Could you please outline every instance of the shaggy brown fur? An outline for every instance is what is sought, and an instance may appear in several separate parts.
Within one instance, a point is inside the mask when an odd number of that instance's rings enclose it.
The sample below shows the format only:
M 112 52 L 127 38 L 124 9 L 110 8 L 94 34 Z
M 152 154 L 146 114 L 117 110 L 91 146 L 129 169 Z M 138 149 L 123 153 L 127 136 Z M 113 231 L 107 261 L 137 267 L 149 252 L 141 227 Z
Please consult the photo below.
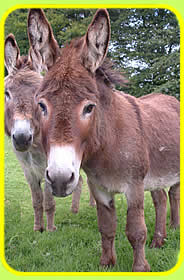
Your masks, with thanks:
M 39 231 L 43 231 L 44 227 L 43 212 L 43 207 L 47 215 L 47 228 L 50 232 L 56 229 L 54 225 L 55 204 L 52 193 L 46 185 L 43 195 L 40 183 L 42 179 L 43 179 L 46 165 L 46 160 L 41 142 L 40 125 L 38 121 L 41 113 L 34 101 L 35 92 L 37 91 L 42 81 L 42 77 L 36 70 L 33 65 L 36 65 L 37 61 L 33 61 L 29 56 L 20 56 L 16 55 L 16 59 L 13 64 L 8 62 L 15 60 L 10 56 L 13 55 L 12 50 L 13 49 L 15 53 L 19 54 L 19 50 L 14 37 L 11 33 L 6 39 L 5 46 L 6 46 L 5 50 L 6 65 L 9 70 L 9 74 L 5 79 L 5 95 L 9 96 L 5 103 L 5 132 L 12 140 L 12 144 L 16 155 L 19 160 L 31 190 L 32 200 L 35 218 L 34 225 L 34 230 Z M 14 126 L 15 120 L 26 120 L 30 122 L 30 125 L 33 132 L 33 141 L 30 146 L 28 146 L 26 150 L 20 152 L 14 147 L 12 133 Z M 77 213 L 79 209 L 80 196 L 82 185 L 82 177 L 80 177 L 79 183 L 75 192 L 73 193 L 71 210 L 73 213 Z M 90 204 L 94 204 L 94 200 L 92 196 Z M 11 43 L 7 47 L 7 43 Z
M 160 94 L 151 94 L 145 97 L 138 98 L 116 91 L 112 86 L 112 82 L 119 80 L 119 76 L 114 71 L 110 72 L 105 60 L 110 34 L 110 25 L 108 13 L 103 9 L 99 9 L 88 28 L 86 35 L 80 39 L 63 48 L 61 55 L 45 77 L 35 100 L 45 105 L 47 109 L 47 115 L 40 120 L 44 145 L 48 160 L 47 174 L 54 174 L 53 178 L 49 176 L 50 184 L 58 196 L 67 196 L 67 187 L 75 189 L 74 178 L 78 176 L 79 169 L 78 162 L 82 166 L 88 177 L 91 190 L 97 202 L 98 223 L 102 238 L 102 248 L 101 265 L 113 265 L 116 259 L 115 255 L 114 242 L 116 226 L 116 218 L 114 204 L 114 193 L 125 193 L 128 207 L 126 233 L 133 249 L 133 271 L 149 271 L 149 265 L 145 257 L 144 247 L 147 233 L 144 217 L 144 190 L 151 190 L 156 209 L 156 215 L 162 215 L 158 205 L 158 200 L 163 201 L 163 219 L 157 219 L 156 234 L 163 240 L 165 236 L 165 206 L 164 192 L 153 193 L 161 188 L 170 187 L 176 192 L 169 191 L 172 195 L 171 204 L 177 206 L 171 218 L 179 224 L 178 214 L 179 206 L 178 186 L 179 182 L 180 162 L 179 151 L 180 145 L 179 103 L 175 98 Z M 73 154 L 69 154 L 71 160 L 58 158 L 58 152 L 71 151 L 72 148 Z M 71 171 L 72 176 L 68 176 L 66 182 L 66 174 Z M 159 239 L 155 237 L 155 242 L 159 245 Z M 65 184 L 59 183 L 65 180 Z

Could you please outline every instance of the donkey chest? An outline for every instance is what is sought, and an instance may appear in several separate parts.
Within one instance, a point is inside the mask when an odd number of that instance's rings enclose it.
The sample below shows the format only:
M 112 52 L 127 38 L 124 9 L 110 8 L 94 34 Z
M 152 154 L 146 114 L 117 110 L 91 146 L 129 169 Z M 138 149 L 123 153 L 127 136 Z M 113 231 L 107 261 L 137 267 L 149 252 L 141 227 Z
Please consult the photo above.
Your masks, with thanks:
M 127 190 L 131 184 L 131 178 L 127 176 L 123 176 L 123 174 L 119 174 L 119 172 L 111 172 L 107 170 L 103 170 L 99 168 L 91 169 L 86 168 L 85 171 L 87 173 L 88 177 L 93 184 L 94 185 L 101 187 L 108 192 L 115 193 L 126 193 Z
M 33 174 L 41 179 L 44 177 L 44 174 L 46 166 L 46 160 L 44 155 L 40 149 L 31 148 L 29 151 L 25 152 L 16 152 L 16 154 L 20 162 L 23 169 L 24 170 L 28 170 L 28 172 Z

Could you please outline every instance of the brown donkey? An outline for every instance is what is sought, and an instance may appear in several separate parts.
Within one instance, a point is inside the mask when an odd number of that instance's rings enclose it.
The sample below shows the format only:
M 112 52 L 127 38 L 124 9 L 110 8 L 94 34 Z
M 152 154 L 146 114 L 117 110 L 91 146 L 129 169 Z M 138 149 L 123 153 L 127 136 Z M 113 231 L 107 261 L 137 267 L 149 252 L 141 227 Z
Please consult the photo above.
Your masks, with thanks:
M 11 138 L 14 151 L 21 165 L 28 183 L 30 187 L 32 195 L 32 199 L 35 217 L 34 226 L 34 231 L 43 231 L 44 226 L 43 215 L 43 203 L 47 217 L 47 230 L 52 231 L 56 229 L 54 225 L 55 201 L 53 200 L 53 196 L 46 183 L 44 191 L 44 204 L 43 201 L 43 193 L 40 185 L 43 178 L 46 166 L 46 158 L 42 146 L 38 119 L 40 118 L 40 112 L 33 103 L 35 93 L 40 85 L 43 77 L 40 75 L 40 71 L 45 68 L 41 61 L 38 61 L 38 57 L 30 47 L 29 55 L 25 57 L 23 56 L 20 57 L 20 52 L 15 39 L 11 33 L 6 39 L 5 44 L 5 64 L 9 74 L 5 79 L 5 133 Z M 79 204 L 82 182 L 82 177 L 80 177 L 79 183 L 73 195 L 71 208 L 72 212 L 77 213 L 79 208 Z
M 179 225 L 179 179 L 180 165 L 179 150 L 180 146 L 179 125 L 179 103 L 175 98 L 160 94 L 151 94 L 141 98 L 137 98 L 116 91 L 113 84 L 121 79 L 109 66 L 105 59 L 107 52 L 110 35 L 110 22 L 108 12 L 104 9 L 100 9 L 96 13 L 87 31 L 86 35 L 63 48 L 60 56 L 45 76 L 35 99 L 41 111 L 40 125 L 43 145 L 47 157 L 48 163 L 45 175 L 50 189 L 55 196 L 62 197 L 69 195 L 74 191 L 78 183 L 80 166 L 84 169 L 88 177 L 89 185 L 97 203 L 98 224 L 102 239 L 102 248 L 101 265 L 114 265 L 116 261 L 115 248 L 114 244 L 116 228 L 116 217 L 114 199 L 115 193 L 124 193 L 126 197 L 128 206 L 127 215 L 126 234 L 133 249 L 133 271 L 149 271 L 150 267 L 145 258 L 144 248 L 147 232 L 144 217 L 144 190 L 151 190 L 156 209 L 160 209 L 155 213 L 160 216 L 160 222 L 165 222 L 165 204 L 166 198 L 164 188 L 170 187 L 169 195 L 171 206 L 171 224 L 175 226 Z M 158 237 L 162 237 L 163 231 L 156 222 L 156 232 Z M 31 14 L 33 18 L 37 11 L 33 10 Z M 44 60 L 44 51 L 42 47 L 41 55 Z M 31 19 L 28 23 L 30 29 L 32 24 Z M 35 44 L 35 50 L 40 46 Z

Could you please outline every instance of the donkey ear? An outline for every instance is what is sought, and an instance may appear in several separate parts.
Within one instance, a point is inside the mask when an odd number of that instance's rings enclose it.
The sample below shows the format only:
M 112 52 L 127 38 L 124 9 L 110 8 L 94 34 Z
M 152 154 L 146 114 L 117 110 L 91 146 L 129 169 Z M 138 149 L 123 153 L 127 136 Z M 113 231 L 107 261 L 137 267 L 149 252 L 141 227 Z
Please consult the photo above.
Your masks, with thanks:
M 42 9 L 31 9 L 29 10 L 28 19 L 28 34 L 30 45 L 37 55 L 38 56 L 39 55 L 41 59 L 42 67 L 45 66 L 45 68 L 49 69 L 54 63 L 56 59 L 59 54 L 59 47 L 57 42 L 54 37 L 52 29 Z
M 40 73 L 45 70 L 43 65 L 42 64 L 42 59 L 40 53 L 35 50 L 35 52 L 32 47 L 30 47 L 28 55 L 28 59 L 34 70 L 35 71 L 39 73 Z
M 5 42 L 5 65 L 9 74 L 14 70 L 15 70 L 19 63 L 20 57 L 20 51 L 14 36 L 13 34 L 9 34 L 6 39 Z
M 85 37 L 85 43 L 86 51 L 84 51 L 84 58 L 83 62 L 85 67 L 93 73 L 95 72 L 98 67 L 102 64 L 105 57 L 108 49 L 108 45 L 110 38 L 110 22 L 109 15 L 106 9 L 98 9 L 91 23 L 88 28 L 88 30 Z

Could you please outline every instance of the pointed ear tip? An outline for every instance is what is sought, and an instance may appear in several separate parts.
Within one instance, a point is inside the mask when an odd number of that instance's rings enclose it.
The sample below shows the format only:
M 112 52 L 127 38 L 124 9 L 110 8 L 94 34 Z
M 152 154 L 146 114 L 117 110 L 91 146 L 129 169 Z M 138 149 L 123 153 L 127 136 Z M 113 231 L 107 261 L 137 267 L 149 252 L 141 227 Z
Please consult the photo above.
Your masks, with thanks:
M 40 8 L 41 9 L 31 8 L 33 9 L 29 9 L 28 15 L 28 19 L 31 15 L 36 14 L 43 15 L 44 13 L 42 9 Z
M 7 35 L 6 40 L 9 39 L 14 39 L 16 37 L 11 33 Z
M 109 14 L 107 10 L 108 9 L 102 8 L 97 10 L 97 14 L 102 16 L 109 17 Z
M 107 10 L 108 9 L 98 9 L 95 14 L 92 22 L 92 25 L 97 21 L 99 20 L 97 19 L 104 18 L 108 25 L 110 26 L 110 19 L 109 14 Z
M 5 41 L 5 45 L 8 41 L 11 42 L 12 45 L 15 46 L 16 42 L 15 36 L 11 33 L 6 37 Z

